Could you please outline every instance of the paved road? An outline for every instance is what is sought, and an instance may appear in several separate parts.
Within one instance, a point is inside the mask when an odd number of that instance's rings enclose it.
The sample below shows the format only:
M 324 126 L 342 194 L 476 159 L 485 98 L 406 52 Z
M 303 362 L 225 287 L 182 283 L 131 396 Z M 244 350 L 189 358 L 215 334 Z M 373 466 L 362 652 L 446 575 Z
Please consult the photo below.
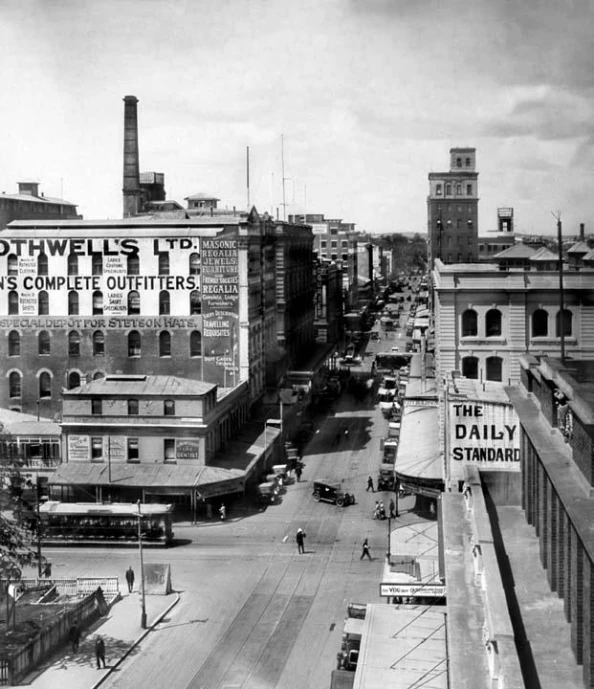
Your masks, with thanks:
M 165 620 L 142 642 L 139 652 L 130 657 L 103 685 L 109 689 L 130 689 L 165 686 L 175 689 L 207 689 L 277 687 L 286 689 L 327 686 L 339 650 L 346 607 L 350 601 L 379 602 L 379 582 L 387 540 L 387 523 L 374 521 L 371 516 L 377 494 L 365 493 L 367 475 L 376 476 L 380 438 L 385 435 L 387 423 L 376 410 L 344 394 L 334 416 L 325 419 L 305 452 L 306 469 L 301 483 L 290 486 L 281 504 L 254 515 L 229 514 L 231 520 L 206 526 L 177 528 L 176 533 L 189 541 L 186 545 L 163 551 L 145 551 L 146 562 L 171 561 L 174 588 L 181 592 L 181 602 Z M 62 550 L 52 554 L 56 575 L 122 574 L 136 558 L 135 551 L 82 551 Z M 344 508 L 312 501 L 310 482 L 314 477 L 336 479 L 357 496 L 357 505 Z M 306 554 L 299 556 L 293 535 L 300 526 L 306 531 Z M 374 561 L 360 561 L 361 543 L 368 536 Z M 349 437 L 335 444 L 337 429 L 349 426 Z

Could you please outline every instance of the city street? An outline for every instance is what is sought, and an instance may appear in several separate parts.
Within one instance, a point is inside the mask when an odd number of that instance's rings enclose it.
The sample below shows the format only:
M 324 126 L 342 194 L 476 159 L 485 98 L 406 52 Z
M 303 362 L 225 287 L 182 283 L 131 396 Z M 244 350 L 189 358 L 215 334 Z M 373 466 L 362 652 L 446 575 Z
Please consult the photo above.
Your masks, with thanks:
M 174 589 L 181 593 L 181 601 L 102 686 L 128 688 L 151 686 L 188 687 L 283 687 L 326 686 L 336 662 L 348 602 L 379 602 L 379 580 L 387 545 L 387 523 L 371 519 L 376 498 L 387 502 L 390 496 L 365 491 L 367 476 L 376 477 L 380 442 L 388 425 L 370 399 L 363 403 L 344 393 L 334 414 L 321 422 L 305 453 L 306 468 L 300 483 L 289 485 L 281 503 L 250 516 L 230 511 L 228 522 L 176 526 L 176 536 L 185 543 L 165 551 L 145 549 L 145 562 L 170 562 Z M 56 549 L 49 551 L 56 576 L 123 576 L 130 563 L 138 571 L 136 550 Z M 344 508 L 312 500 L 311 479 L 326 478 L 341 482 L 344 489 L 356 494 L 357 504 Z M 305 554 L 299 555 L 294 535 L 300 526 L 306 533 Z M 362 541 L 368 536 L 374 561 L 360 560 Z M 348 427 L 349 434 L 337 443 L 336 436 Z

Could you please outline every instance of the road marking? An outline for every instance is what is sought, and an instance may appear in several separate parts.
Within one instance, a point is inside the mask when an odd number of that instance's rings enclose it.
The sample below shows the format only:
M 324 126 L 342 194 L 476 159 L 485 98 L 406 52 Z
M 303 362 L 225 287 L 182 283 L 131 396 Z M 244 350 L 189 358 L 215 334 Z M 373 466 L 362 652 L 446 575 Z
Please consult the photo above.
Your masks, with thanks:
M 288 535 L 285 535 L 283 539 L 282 540 L 283 544 L 284 542 L 285 544 L 288 539 Z

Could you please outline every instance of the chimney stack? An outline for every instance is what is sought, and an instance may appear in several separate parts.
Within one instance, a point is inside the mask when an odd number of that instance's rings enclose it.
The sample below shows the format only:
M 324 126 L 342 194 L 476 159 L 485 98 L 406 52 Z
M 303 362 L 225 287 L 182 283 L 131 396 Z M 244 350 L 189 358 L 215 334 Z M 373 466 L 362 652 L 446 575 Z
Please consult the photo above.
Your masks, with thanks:
M 584 223 L 580 223 L 580 227 L 579 240 L 583 242 L 585 239 L 585 225 Z
M 139 157 L 138 134 L 137 106 L 138 100 L 135 96 L 129 95 L 124 97 L 125 108 L 124 117 L 123 184 L 123 218 L 136 216 L 139 210 L 140 190 Z

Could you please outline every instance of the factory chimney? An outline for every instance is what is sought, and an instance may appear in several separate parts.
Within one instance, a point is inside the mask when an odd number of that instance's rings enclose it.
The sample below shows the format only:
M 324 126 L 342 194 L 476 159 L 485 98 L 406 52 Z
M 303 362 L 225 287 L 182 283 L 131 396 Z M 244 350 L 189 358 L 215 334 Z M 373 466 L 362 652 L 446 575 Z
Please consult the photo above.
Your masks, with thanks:
M 580 223 L 579 228 L 579 241 L 584 242 L 585 240 L 585 225 L 584 223 Z
M 132 217 L 138 214 L 139 210 L 141 189 L 140 188 L 139 159 L 138 132 L 137 107 L 138 100 L 135 96 L 129 95 L 124 97 L 125 108 L 124 115 L 124 137 L 123 160 L 123 218 Z

